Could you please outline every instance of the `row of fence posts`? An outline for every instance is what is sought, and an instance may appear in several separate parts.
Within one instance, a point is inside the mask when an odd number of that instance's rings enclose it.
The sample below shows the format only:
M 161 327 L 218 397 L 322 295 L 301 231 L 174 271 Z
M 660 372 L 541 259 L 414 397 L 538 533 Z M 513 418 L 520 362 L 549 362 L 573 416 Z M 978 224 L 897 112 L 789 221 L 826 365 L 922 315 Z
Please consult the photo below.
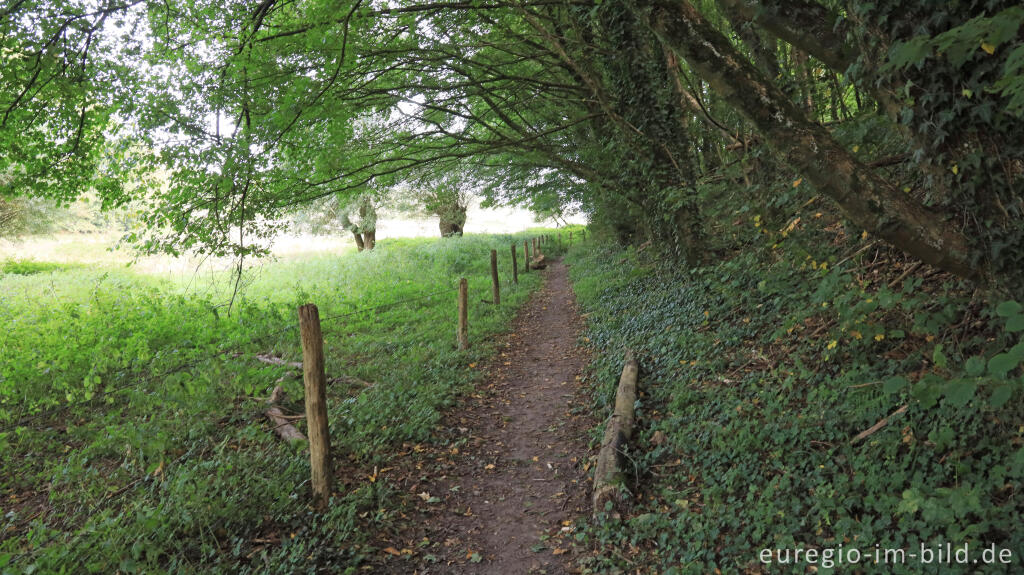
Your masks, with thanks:
M 325 361 L 323 349 L 323 338 L 317 305 L 309 303 L 299 307 L 298 311 L 303 357 L 303 374 L 306 416 L 310 454 L 313 502 L 315 509 L 323 509 L 329 501 L 332 488 L 332 462 L 327 411 Z M 458 350 L 469 349 L 468 328 L 468 280 L 461 277 L 458 283 L 456 340 Z M 527 274 L 530 270 L 530 245 L 535 258 L 552 239 L 549 234 L 524 240 L 523 247 L 524 262 L 523 272 Z M 497 250 L 490 250 L 490 264 L 492 284 L 492 303 L 500 306 L 500 291 Z M 511 249 L 513 283 L 518 284 L 517 246 L 513 243 Z M 568 246 L 573 245 L 573 231 L 568 231 Z M 562 234 L 555 235 L 558 246 L 562 248 Z M 581 230 L 582 239 L 586 238 L 585 230 Z

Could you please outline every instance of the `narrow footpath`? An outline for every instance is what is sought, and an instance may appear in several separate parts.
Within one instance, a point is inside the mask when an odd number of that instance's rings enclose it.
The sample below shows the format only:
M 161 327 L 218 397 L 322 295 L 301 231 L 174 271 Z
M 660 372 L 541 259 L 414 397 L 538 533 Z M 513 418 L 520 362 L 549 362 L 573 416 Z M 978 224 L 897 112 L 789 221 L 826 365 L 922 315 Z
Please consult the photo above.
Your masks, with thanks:
M 504 338 L 494 359 L 485 369 L 486 377 L 473 395 L 451 412 L 446 423 L 453 442 L 445 456 L 444 474 L 430 476 L 409 486 L 419 517 L 409 517 L 411 526 L 392 538 L 395 550 L 415 548 L 415 554 L 394 556 L 379 572 L 427 575 L 431 573 L 504 575 L 532 573 L 554 575 L 573 573 L 573 520 L 585 513 L 590 488 L 584 469 L 588 454 L 585 434 L 589 421 L 579 378 L 588 358 L 576 344 L 581 324 L 563 262 L 555 261 L 543 272 L 547 279 L 514 320 L 512 333 Z

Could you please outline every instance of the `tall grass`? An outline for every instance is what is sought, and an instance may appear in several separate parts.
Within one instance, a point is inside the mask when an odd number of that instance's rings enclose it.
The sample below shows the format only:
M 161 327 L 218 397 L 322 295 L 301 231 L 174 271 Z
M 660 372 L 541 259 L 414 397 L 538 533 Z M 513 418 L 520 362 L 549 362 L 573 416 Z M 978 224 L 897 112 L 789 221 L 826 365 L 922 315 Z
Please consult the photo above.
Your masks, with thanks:
M 539 281 L 539 274 L 520 274 L 518 286 L 512 285 L 508 246 L 523 239 L 511 236 L 471 236 L 439 240 L 410 239 L 381 241 L 374 251 L 335 257 L 324 255 L 268 264 L 248 286 L 229 314 L 224 302 L 229 286 L 201 295 L 123 270 L 74 268 L 0 277 L 0 468 L 0 490 L 6 505 L 0 528 L 0 568 L 4 573 L 35 569 L 39 572 L 245 572 L 249 571 L 306 572 L 320 567 L 340 571 L 360 565 L 360 549 L 371 531 L 389 522 L 387 483 L 356 478 L 323 515 L 308 515 L 308 458 L 276 440 L 261 416 L 262 400 L 280 383 L 294 400 L 285 406 L 301 413 L 302 384 L 293 368 L 265 364 L 254 359 L 259 352 L 295 362 L 301 358 L 295 308 L 306 301 L 318 304 L 323 321 L 331 434 L 342 468 L 382 464 L 395 444 L 428 441 L 444 410 L 476 377 L 471 366 L 491 353 L 491 338 L 502 331 Z M 455 286 L 459 277 L 470 279 L 470 351 L 455 350 Z M 502 307 L 482 303 L 490 294 L 489 250 L 497 249 L 502 271 Z

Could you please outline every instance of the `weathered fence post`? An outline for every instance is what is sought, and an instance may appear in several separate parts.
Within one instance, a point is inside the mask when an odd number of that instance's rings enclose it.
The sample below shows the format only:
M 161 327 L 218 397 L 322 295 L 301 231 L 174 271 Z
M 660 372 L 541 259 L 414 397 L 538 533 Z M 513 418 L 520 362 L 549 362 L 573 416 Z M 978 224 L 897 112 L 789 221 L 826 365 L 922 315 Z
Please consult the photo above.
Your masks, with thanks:
M 529 240 L 525 239 L 523 244 L 524 252 L 524 273 L 528 273 L 530 269 L 530 261 L 529 244 Z
M 497 251 L 492 249 L 490 253 L 490 260 L 492 283 L 492 300 L 495 305 L 500 305 L 500 288 L 497 261 Z
M 518 285 L 518 270 L 517 253 L 516 244 L 512 242 L 511 247 L 512 270 L 513 272 L 513 283 Z
M 318 309 L 314 304 L 305 304 L 298 309 L 303 357 L 303 374 L 305 393 L 305 406 L 308 431 L 311 467 L 311 483 L 313 494 L 314 507 L 322 510 L 327 504 L 331 496 L 332 468 L 329 429 L 327 417 L 325 363 L 323 349 L 323 341 Z
M 457 342 L 459 350 L 465 350 L 469 348 L 468 335 L 468 282 L 466 278 L 461 278 L 459 282 L 458 291 L 458 299 L 457 303 L 458 309 Z

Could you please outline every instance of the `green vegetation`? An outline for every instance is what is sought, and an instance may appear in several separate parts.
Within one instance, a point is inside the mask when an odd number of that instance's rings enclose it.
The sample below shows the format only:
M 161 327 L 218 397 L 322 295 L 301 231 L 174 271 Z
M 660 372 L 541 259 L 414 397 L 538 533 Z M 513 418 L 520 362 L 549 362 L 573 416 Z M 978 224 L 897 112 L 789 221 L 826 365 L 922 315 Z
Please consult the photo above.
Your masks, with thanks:
M 317 568 L 340 572 L 359 566 L 369 535 L 387 528 L 393 518 L 386 482 L 367 480 L 374 465 L 384 466 L 397 446 L 428 440 L 441 412 L 476 378 L 471 365 L 490 354 L 490 337 L 506 328 L 516 309 L 539 282 L 539 274 L 521 274 L 519 287 L 512 287 L 506 252 L 517 236 L 470 236 L 440 240 L 383 240 L 374 251 L 340 257 L 322 256 L 270 264 L 229 316 L 217 300 L 181 293 L 178 287 L 119 270 L 47 269 L 28 276 L 10 274 L 0 277 L 0 358 L 0 468 L 4 515 L 0 528 L 0 572 L 172 573 L 257 572 L 304 573 Z M 301 414 L 302 383 L 293 368 L 260 363 L 255 353 L 299 361 L 296 306 L 311 301 L 319 305 L 325 336 L 326 372 L 333 380 L 327 394 L 340 483 L 329 511 L 314 516 L 308 508 L 309 457 L 278 440 L 262 417 L 263 402 L 279 380 L 293 400 L 285 406 Z M 470 351 L 455 351 L 455 285 L 459 276 L 470 279 Z M 504 288 L 500 309 L 480 302 L 490 291 L 489 250 L 499 251 Z
M 50 262 L 41 262 L 30 260 L 7 260 L 0 263 L 0 275 L 6 274 L 29 275 L 68 269 L 76 266 L 66 264 L 62 264 Z
M 639 437 L 628 454 L 635 505 L 624 518 L 599 520 L 580 538 L 600 551 L 584 564 L 595 573 L 629 572 L 636 564 L 653 573 L 759 572 L 761 549 L 887 548 L 917 550 L 921 544 L 996 545 L 1013 551 L 1014 565 L 987 566 L 985 573 L 1015 573 L 1024 544 L 1019 493 L 1024 481 L 1024 404 L 1021 400 L 1024 320 L 1019 303 L 984 304 L 967 285 L 944 274 L 902 274 L 912 263 L 898 261 L 890 251 L 870 251 L 849 260 L 845 251 L 826 239 L 836 233 L 810 226 L 786 236 L 758 226 L 759 218 L 743 217 L 739 234 L 754 243 L 769 242 L 763 251 L 740 253 L 696 271 L 684 270 L 650 255 L 603 244 L 588 245 L 569 252 L 575 289 L 589 316 L 587 338 L 601 354 L 593 366 L 594 401 L 603 414 L 610 411 L 624 347 L 639 352 L 644 396 L 638 403 Z M 861 573 L 920 573 L 921 564 L 861 566 Z M 974 573 L 975 565 L 943 565 L 941 573 Z M 887 416 L 889 424 L 858 442 L 853 439 Z M 665 443 L 651 442 L 659 431 Z
M 582 535 L 598 552 L 585 567 L 609 571 L 756 572 L 759 547 L 982 541 L 1011 547 L 1021 561 L 1022 385 L 1024 274 L 1024 12 L 1018 0 L 496 0 L 485 2 L 322 0 L 24 0 L 0 9 L 0 226 L 20 234 L 56 204 L 91 196 L 143 252 L 235 258 L 240 271 L 290 220 L 350 233 L 361 248 L 374 248 L 377 211 L 396 190 L 414 194 L 409 203 L 439 215 L 442 235 L 461 233 L 468 192 L 483 194 L 484 205 L 523 206 L 551 218 L 583 213 L 600 241 L 572 252 L 580 296 L 591 312 L 598 373 L 605 382 L 625 345 L 639 348 L 650 386 L 641 406 L 644 442 L 661 430 L 657 447 L 636 451 L 637 512 L 596 524 Z M 343 565 L 357 565 L 363 523 L 387 527 L 382 484 L 363 484 L 326 515 L 298 522 L 300 503 L 287 499 L 302 469 L 253 420 L 248 398 L 264 395 L 285 370 L 252 363 L 256 350 L 294 358 L 293 307 L 304 299 L 322 299 L 325 317 L 450 287 L 458 273 L 482 274 L 488 240 L 470 237 L 461 243 L 386 242 L 367 256 L 281 267 L 233 310 L 119 273 L 68 269 L 3 275 L 3 420 L 39 415 L 49 428 L 3 432 L 5 477 L 17 493 L 38 493 L 45 484 L 64 524 L 30 521 L 24 505 L 7 521 L 27 535 L 0 550 L 49 568 L 81 554 L 92 569 L 255 569 L 270 552 L 277 571 L 316 553 L 307 543 L 326 541 Z M 329 325 L 329 371 L 380 383 L 333 408 L 353 460 L 372 463 L 388 445 L 427 438 L 438 411 L 471 376 L 466 360 L 441 337 L 451 302 L 438 298 Z M 289 534 L 286 545 L 260 550 L 232 534 Z M 472 304 L 485 334 L 499 330 L 512 308 L 487 312 Z

